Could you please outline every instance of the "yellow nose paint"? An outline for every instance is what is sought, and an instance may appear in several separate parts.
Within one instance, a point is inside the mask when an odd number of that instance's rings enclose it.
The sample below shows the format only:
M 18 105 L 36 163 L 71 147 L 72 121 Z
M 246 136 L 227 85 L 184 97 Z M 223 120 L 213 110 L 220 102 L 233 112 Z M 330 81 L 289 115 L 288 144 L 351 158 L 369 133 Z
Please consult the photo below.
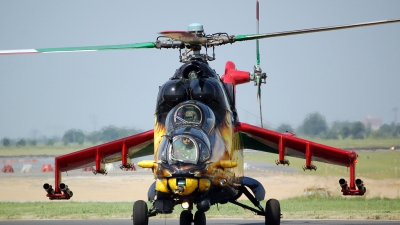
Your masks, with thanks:
M 171 191 L 168 188 L 167 179 L 157 179 L 156 182 L 156 190 L 164 193 L 168 193 Z
M 204 191 L 208 191 L 211 185 L 211 183 L 209 179 L 199 179 L 199 191 L 204 192 Z
M 184 195 L 188 195 L 194 192 L 198 187 L 198 183 L 199 183 L 197 178 L 186 178 L 185 182 L 186 181 L 182 191 L 181 192 L 179 186 L 178 188 L 177 179 L 175 178 L 169 178 L 168 180 L 168 184 L 171 190 L 175 192 L 176 194 L 184 196 Z

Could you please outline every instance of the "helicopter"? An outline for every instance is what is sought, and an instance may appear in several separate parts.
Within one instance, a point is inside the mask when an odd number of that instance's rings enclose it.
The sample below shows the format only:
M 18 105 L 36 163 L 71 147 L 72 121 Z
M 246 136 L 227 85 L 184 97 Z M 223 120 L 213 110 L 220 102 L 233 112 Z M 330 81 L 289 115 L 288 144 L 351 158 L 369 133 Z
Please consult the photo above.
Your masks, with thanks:
M 213 204 L 232 203 L 265 217 L 266 224 L 279 224 L 281 215 L 279 201 L 272 199 L 268 200 L 265 207 L 261 204 L 265 194 L 265 189 L 257 180 L 244 176 L 243 164 L 244 160 L 243 149 L 251 149 L 278 154 L 277 164 L 290 165 L 288 156 L 307 159 L 303 170 L 316 170 L 311 161 L 319 161 L 349 167 L 350 171 L 349 183 L 343 178 L 338 181 L 344 195 L 363 195 L 366 190 L 361 179 L 355 179 L 355 164 L 357 157 L 356 151 L 347 151 L 323 145 L 298 138 L 290 133 L 281 133 L 240 122 L 236 106 L 236 86 L 253 81 L 259 91 L 266 78 L 258 62 L 252 73 L 238 70 L 233 62 L 226 62 L 224 74 L 220 76 L 210 67 L 208 62 L 215 60 L 214 52 L 216 47 L 223 45 L 266 38 L 390 23 L 400 22 L 400 19 L 376 22 L 266 34 L 232 35 L 225 33 L 205 34 L 202 24 L 196 23 L 190 24 L 187 31 L 163 31 L 156 41 L 121 45 L 0 51 L 1 55 L 33 53 L 151 48 L 156 49 L 174 49 L 179 51 L 179 61 L 183 63 L 169 80 L 162 85 L 159 91 L 156 104 L 154 129 L 128 137 L 61 156 L 55 158 L 55 187 L 47 183 L 43 185 L 50 200 L 67 200 L 73 196 L 72 188 L 62 182 L 61 173 L 67 171 L 95 165 L 94 174 L 106 174 L 105 163 L 121 161 L 121 169 L 133 167 L 131 159 L 154 154 L 154 160 L 139 161 L 138 166 L 151 169 L 156 180 L 149 188 L 147 199 L 153 204 L 149 210 L 145 201 L 135 201 L 133 208 L 133 224 L 148 224 L 149 217 L 159 214 L 167 214 L 172 212 L 175 206 L 180 205 L 185 209 L 180 216 L 180 224 L 206 224 L 206 213 Z M 245 206 L 236 200 L 243 194 L 253 203 L 254 207 Z M 193 214 L 194 207 L 198 210 Z

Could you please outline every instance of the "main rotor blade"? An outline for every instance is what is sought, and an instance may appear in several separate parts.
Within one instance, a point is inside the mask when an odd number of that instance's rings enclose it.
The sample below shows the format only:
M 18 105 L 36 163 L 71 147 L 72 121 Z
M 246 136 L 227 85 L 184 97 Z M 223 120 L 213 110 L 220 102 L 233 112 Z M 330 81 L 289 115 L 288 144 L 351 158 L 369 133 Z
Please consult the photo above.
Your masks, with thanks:
M 326 31 L 343 29 L 360 27 L 365 26 L 369 26 L 383 24 L 400 22 L 400 19 L 395 19 L 393 20 L 386 20 L 371 22 L 362 23 L 346 25 L 336 26 L 327 27 L 315 28 L 301 30 L 297 30 L 280 32 L 273 33 L 259 34 L 253 34 L 239 35 L 235 36 L 237 42 L 238 41 L 244 41 L 258 39 L 268 38 L 282 36 L 294 35 L 301 34 L 309 33 Z
M 29 49 L 13 50 L 0 50 L 0 55 L 24 54 L 45 53 L 49 53 L 70 52 L 91 51 L 112 50 L 136 49 L 143 48 L 156 48 L 156 44 L 153 42 L 144 42 L 140 43 L 127 44 L 113 45 L 94 46 L 76 47 L 72 47 L 50 48 Z

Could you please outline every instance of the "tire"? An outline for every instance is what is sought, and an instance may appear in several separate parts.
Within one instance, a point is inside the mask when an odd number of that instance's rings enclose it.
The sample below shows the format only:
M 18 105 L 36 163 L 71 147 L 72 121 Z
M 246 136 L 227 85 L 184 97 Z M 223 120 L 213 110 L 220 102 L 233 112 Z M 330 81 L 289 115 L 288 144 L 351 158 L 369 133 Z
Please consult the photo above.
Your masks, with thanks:
M 142 200 L 139 200 L 135 202 L 133 206 L 133 225 L 148 225 L 148 210 L 146 202 Z
M 187 210 L 183 210 L 180 215 L 180 225 L 191 225 L 191 224 L 193 221 L 193 213 L 192 215 L 191 211 Z
M 205 212 L 201 211 L 197 211 L 195 214 L 194 219 L 194 225 L 206 225 L 206 219 Z
M 280 205 L 279 201 L 275 199 L 271 199 L 267 201 L 265 209 L 265 225 L 279 225 L 280 223 L 281 214 Z

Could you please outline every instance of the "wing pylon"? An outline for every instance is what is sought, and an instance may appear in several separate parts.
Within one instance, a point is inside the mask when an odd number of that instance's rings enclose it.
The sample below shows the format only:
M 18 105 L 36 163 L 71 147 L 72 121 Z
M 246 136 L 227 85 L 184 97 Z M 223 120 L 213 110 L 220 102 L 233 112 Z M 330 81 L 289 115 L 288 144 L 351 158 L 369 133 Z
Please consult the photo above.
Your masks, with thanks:
M 312 163 L 312 161 L 317 161 L 348 167 L 350 172 L 349 183 L 343 178 L 339 180 L 343 195 L 363 195 L 366 190 L 361 179 L 355 179 L 355 168 L 358 155 L 354 150 L 345 150 L 321 144 L 296 137 L 291 133 L 282 133 L 273 131 L 255 126 L 245 123 L 240 123 L 235 127 L 237 132 L 239 132 L 244 149 L 251 149 L 278 154 L 280 155 L 277 161 L 276 159 L 276 164 L 290 165 L 290 161 L 285 156 L 289 156 L 306 159 L 305 167 L 304 165 L 302 170 L 316 170 L 316 167 Z
M 150 130 L 134 135 L 130 136 L 110 142 L 84 149 L 79 151 L 56 157 L 55 160 L 55 184 L 54 188 L 50 185 L 46 183 L 43 186 L 47 193 L 47 197 L 51 200 L 60 200 L 64 199 L 66 200 L 72 197 L 72 191 L 69 190 L 68 186 L 61 182 L 62 181 L 61 176 L 62 172 L 78 169 L 90 166 L 94 166 L 93 174 L 106 174 L 105 165 L 107 163 L 122 161 L 120 168 L 129 168 L 133 167 L 130 159 L 148 155 L 153 155 L 154 151 L 154 147 L 153 143 L 154 137 L 154 130 Z

